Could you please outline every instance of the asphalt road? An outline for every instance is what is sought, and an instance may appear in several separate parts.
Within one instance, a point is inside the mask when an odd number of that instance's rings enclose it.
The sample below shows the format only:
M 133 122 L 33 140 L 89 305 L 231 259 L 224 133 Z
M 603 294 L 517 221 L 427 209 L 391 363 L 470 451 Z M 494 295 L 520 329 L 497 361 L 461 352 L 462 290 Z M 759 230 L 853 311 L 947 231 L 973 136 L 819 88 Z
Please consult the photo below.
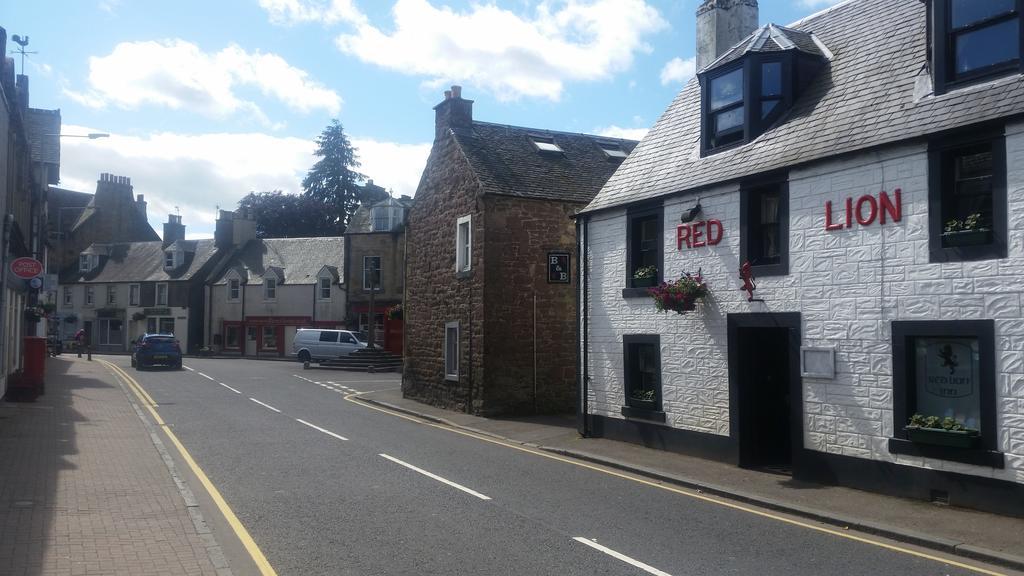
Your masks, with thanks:
M 630 478 L 503 445 L 377 410 L 346 399 L 350 394 L 399 387 L 397 375 L 304 370 L 296 363 L 244 360 L 186 359 L 188 370 L 135 372 L 124 357 L 110 359 L 127 370 L 155 400 L 161 415 L 241 520 L 279 575 L 413 575 L 553 575 L 858 574 L 947 575 L 976 573 L 936 561 L 787 524 L 772 518 L 690 498 Z

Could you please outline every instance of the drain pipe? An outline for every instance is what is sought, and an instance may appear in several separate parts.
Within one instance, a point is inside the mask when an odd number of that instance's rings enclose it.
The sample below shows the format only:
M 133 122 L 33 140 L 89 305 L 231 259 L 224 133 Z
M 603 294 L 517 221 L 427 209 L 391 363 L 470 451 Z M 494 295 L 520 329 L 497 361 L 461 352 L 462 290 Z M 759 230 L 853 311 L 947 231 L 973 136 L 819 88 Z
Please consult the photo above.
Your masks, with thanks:
M 577 427 L 579 434 L 583 437 L 588 437 L 590 433 L 588 417 L 589 376 L 588 369 L 588 304 L 587 249 L 589 225 L 589 217 L 584 217 L 576 220 L 576 231 L 578 242 L 578 266 L 576 299 L 577 319 L 576 317 L 577 336 L 582 342 L 582 347 L 578 350 L 580 361 L 577 372 L 578 378 L 577 388 L 579 392 L 578 405 L 578 422 Z

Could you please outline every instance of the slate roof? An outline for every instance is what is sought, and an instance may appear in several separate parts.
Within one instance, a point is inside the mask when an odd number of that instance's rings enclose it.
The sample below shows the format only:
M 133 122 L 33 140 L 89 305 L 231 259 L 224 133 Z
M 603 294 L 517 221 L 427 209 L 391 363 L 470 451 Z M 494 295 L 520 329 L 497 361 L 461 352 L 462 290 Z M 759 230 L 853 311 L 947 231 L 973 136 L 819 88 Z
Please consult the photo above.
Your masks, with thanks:
M 635 141 L 580 134 L 511 126 L 474 121 L 470 129 L 452 129 L 455 138 L 482 184 L 483 194 L 495 194 L 540 199 L 586 203 L 591 201 L 622 161 L 610 160 L 597 142 L 617 143 L 628 154 L 637 145 Z M 538 151 L 530 136 L 550 138 L 563 150 L 563 154 Z
M 344 237 L 318 237 L 316 238 L 276 238 L 258 239 L 250 241 L 225 264 L 226 268 L 218 275 L 215 284 L 226 284 L 225 276 L 230 270 L 234 270 L 241 275 L 243 283 L 262 283 L 263 275 L 269 270 L 275 268 L 280 269 L 283 274 L 283 285 L 292 285 L 315 284 L 319 273 L 325 265 L 341 270 L 344 264 Z M 345 280 L 339 276 L 339 282 Z
M 916 138 L 944 130 L 1024 113 L 1024 75 L 1013 75 L 934 96 L 929 89 L 914 90 L 918 83 L 930 87 L 927 59 L 925 4 L 915 0 L 850 0 L 794 24 L 791 28 L 813 33 L 835 56 L 797 99 L 787 116 L 753 142 L 700 158 L 700 90 L 696 78 L 690 81 L 630 156 L 583 212 L 591 212 L 675 193 L 699 190 L 703 187 L 850 152 Z
M 77 268 L 66 270 L 61 279 L 61 284 L 76 283 L 111 283 L 190 280 L 216 255 L 217 250 L 213 239 L 189 241 L 195 243 L 195 252 L 186 252 L 184 265 L 168 272 L 164 270 L 164 248 L 161 241 L 102 244 L 94 244 L 86 251 L 108 255 L 101 258 L 100 267 L 86 274 L 79 272 Z
M 793 49 L 817 56 L 828 57 L 826 53 L 815 40 L 812 33 L 771 24 L 767 24 L 759 29 L 704 68 L 707 69 L 715 68 L 737 60 L 749 53 L 757 53 L 778 52 Z

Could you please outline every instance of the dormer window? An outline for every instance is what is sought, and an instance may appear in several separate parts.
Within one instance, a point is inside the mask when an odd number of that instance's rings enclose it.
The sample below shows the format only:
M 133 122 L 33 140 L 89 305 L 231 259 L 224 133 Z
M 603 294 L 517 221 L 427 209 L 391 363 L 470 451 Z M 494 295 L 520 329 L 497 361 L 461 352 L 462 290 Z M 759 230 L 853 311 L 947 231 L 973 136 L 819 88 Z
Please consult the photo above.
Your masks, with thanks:
M 276 300 L 276 296 L 277 280 L 275 277 L 267 277 L 264 281 L 264 299 L 268 301 Z
M 933 0 L 931 7 L 931 29 L 934 40 L 933 59 L 933 70 L 936 94 L 943 94 L 951 85 L 971 83 L 1022 71 L 1022 17 L 1024 0 Z
M 562 154 L 564 153 L 563 149 L 557 144 L 555 142 L 553 137 L 537 135 L 530 135 L 529 138 L 538 151 L 543 153 Z
M 375 232 L 383 232 L 390 231 L 401 223 L 403 219 L 404 213 L 403 207 L 399 205 L 383 205 L 372 208 L 372 212 L 373 226 L 372 230 Z
M 91 268 L 90 265 L 90 256 L 87 254 L 81 254 L 79 262 L 79 272 L 89 272 Z
M 168 250 L 165 254 L 165 260 L 164 267 L 169 269 L 175 267 L 175 263 L 174 252 Z
M 702 153 L 709 154 L 752 141 L 768 130 L 790 107 L 801 89 L 806 86 L 831 55 L 810 33 L 767 25 L 724 54 L 699 74 L 702 90 Z

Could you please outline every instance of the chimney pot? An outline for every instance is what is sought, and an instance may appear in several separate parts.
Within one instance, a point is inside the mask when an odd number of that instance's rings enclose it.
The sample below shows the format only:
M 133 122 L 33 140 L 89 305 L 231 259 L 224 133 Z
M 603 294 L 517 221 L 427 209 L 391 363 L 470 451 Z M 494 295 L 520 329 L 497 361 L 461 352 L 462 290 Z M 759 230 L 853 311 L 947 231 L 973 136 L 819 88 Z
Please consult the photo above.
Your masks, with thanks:
M 445 90 L 444 93 L 444 98 L 445 100 L 449 100 L 452 98 L 452 94 L 451 90 Z
M 758 0 L 703 0 L 697 11 L 697 43 L 696 66 L 698 71 L 702 70 L 727 51 L 753 33 L 758 27 Z
M 458 85 L 452 85 L 451 88 L 452 97 L 455 98 L 461 98 L 461 91 L 462 87 Z

